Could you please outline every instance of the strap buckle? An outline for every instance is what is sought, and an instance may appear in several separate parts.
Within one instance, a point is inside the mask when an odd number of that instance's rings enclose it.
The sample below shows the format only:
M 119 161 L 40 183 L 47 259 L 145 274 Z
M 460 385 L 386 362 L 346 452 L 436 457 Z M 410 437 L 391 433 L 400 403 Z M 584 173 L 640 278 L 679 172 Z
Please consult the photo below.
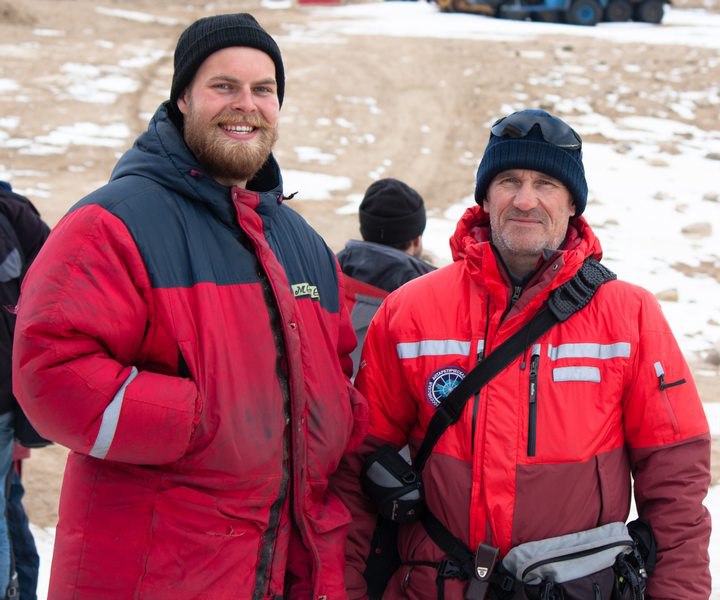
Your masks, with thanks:
M 436 580 L 453 579 L 466 580 L 467 575 L 460 566 L 459 566 L 451 559 L 446 558 L 440 561 L 437 568 L 437 573 Z

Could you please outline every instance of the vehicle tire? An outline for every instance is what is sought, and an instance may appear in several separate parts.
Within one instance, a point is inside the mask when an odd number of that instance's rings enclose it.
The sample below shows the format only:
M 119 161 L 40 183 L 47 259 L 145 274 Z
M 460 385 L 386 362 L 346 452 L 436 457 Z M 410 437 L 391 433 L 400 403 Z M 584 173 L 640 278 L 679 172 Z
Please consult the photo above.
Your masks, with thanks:
M 610 1 L 605 9 L 605 20 L 611 22 L 623 22 L 632 20 L 633 13 L 632 6 L 628 0 L 610 0 Z
M 602 19 L 602 9 L 596 0 L 575 0 L 567 11 L 565 17 L 566 22 L 570 24 L 586 26 L 594 26 Z M 653 0 L 644 0 L 647 1 L 655 1 Z
M 636 21 L 658 24 L 662 21 L 664 14 L 664 4 L 663 0 L 645 0 L 636 5 L 634 17 Z

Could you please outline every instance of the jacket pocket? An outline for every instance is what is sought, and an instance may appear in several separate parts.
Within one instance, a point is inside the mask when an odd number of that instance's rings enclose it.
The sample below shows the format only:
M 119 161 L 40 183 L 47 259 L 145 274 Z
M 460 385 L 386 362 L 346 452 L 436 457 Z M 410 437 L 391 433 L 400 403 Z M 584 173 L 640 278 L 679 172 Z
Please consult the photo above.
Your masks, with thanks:
M 230 516 L 220 511 L 215 496 L 188 487 L 179 486 L 158 492 L 154 505 L 149 547 L 145 563 L 145 572 L 141 586 L 143 598 L 170 598 L 170 592 L 175 593 L 174 598 L 198 598 L 211 591 L 218 597 L 249 597 L 251 593 L 251 582 L 255 569 L 260 532 L 250 521 Z
M 669 383 L 665 381 L 665 372 L 662 363 L 659 361 L 654 364 L 655 373 L 658 379 L 658 385 L 664 407 L 666 411 L 674 433 L 677 434 L 680 428 L 669 398 L 668 389 L 682 385 L 686 383 L 686 379 L 682 379 L 675 381 Z
M 314 531 L 318 534 L 326 534 L 348 525 L 352 522 L 352 515 L 340 499 L 328 490 L 323 499 L 307 509 L 305 513 L 307 519 Z

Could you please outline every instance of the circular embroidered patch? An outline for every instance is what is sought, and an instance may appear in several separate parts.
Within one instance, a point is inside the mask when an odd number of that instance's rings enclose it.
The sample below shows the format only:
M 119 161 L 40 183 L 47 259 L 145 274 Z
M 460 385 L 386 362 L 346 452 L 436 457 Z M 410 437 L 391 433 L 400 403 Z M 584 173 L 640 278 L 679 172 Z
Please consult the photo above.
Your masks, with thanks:
M 437 408 L 445 397 L 447 397 L 450 393 L 462 380 L 466 375 L 466 371 L 458 367 L 443 367 L 431 374 L 426 383 L 426 399 L 433 407 Z

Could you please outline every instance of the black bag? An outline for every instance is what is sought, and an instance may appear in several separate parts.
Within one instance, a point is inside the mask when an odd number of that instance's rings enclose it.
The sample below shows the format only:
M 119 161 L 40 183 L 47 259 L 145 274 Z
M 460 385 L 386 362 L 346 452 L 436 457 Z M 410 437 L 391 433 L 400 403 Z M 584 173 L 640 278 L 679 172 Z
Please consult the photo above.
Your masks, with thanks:
M 387 520 L 380 516 L 377 521 L 371 542 L 371 552 L 367 559 L 364 575 L 367 585 L 367 592 L 369 600 L 381 600 L 385 590 L 392 576 L 401 564 L 397 543 L 399 528 L 399 524 Z
M 647 580 L 644 564 L 628 526 L 619 521 L 581 532 L 526 543 L 515 547 L 503 559 L 499 573 L 513 580 L 513 593 L 509 596 L 497 592 L 498 579 L 490 587 L 496 590 L 495 597 L 505 600 L 639 600 L 643 598 Z
M 417 520 L 420 516 L 424 507 L 424 500 L 421 477 L 415 468 L 399 453 L 397 448 L 390 445 L 383 445 L 376 451 L 368 455 L 361 476 L 362 485 L 365 492 L 378 510 L 380 516 L 389 521 L 396 523 L 411 522 Z
M 361 475 L 361 479 L 364 491 L 371 499 L 380 513 L 372 536 L 370 553 L 367 559 L 364 575 L 367 585 L 367 592 L 370 600 L 380 600 L 392 576 L 401 564 L 397 543 L 400 522 L 412 522 L 420 516 L 424 507 L 424 501 L 420 477 L 403 455 L 393 446 L 385 445 L 368 456 Z

